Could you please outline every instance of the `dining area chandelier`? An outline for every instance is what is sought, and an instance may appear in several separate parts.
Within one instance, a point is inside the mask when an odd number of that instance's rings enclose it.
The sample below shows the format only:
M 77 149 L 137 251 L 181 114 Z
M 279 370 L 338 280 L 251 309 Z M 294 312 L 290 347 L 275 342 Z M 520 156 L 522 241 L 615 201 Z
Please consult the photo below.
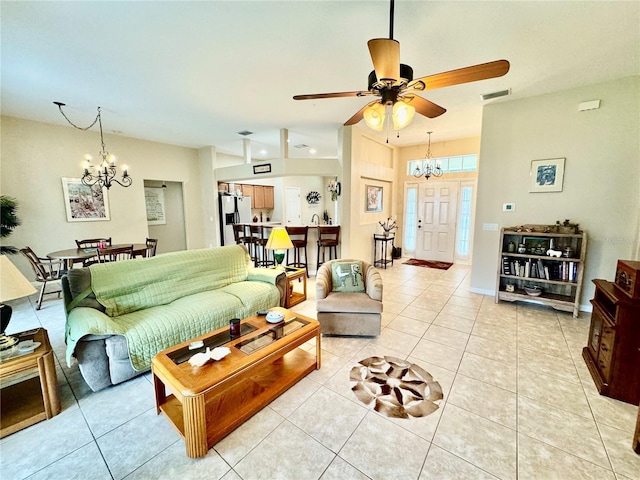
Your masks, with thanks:
M 114 182 L 123 187 L 129 187 L 132 183 L 132 179 L 128 173 L 128 167 L 125 163 L 121 167 L 122 171 L 122 175 L 120 179 L 116 178 L 118 174 L 116 163 L 116 157 L 108 152 L 104 143 L 103 132 L 101 117 L 101 107 L 97 107 L 97 115 L 93 122 L 86 127 L 80 127 L 75 124 L 67 117 L 62 108 L 65 104 L 61 102 L 52 102 L 58 106 L 60 112 L 70 125 L 79 130 L 85 131 L 88 130 L 98 123 L 100 132 L 101 148 L 99 152 L 101 159 L 97 165 L 92 164 L 93 156 L 87 153 L 84 157 L 84 171 L 81 180 L 82 184 L 91 187 L 97 184 L 100 188 L 105 187 L 108 191 Z
M 442 176 L 444 172 L 443 171 L 439 162 L 434 162 L 432 158 L 431 149 L 431 138 L 432 130 L 428 132 L 428 146 L 425 160 L 422 161 L 421 167 L 417 165 L 413 172 L 413 176 L 417 178 L 424 176 L 427 181 L 431 176 L 438 177 Z

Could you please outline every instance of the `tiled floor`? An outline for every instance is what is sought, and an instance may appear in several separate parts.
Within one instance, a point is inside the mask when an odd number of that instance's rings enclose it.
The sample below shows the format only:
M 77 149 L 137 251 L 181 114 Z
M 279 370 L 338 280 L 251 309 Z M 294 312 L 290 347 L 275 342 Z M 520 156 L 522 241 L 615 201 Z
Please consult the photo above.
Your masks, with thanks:
M 61 301 L 49 299 L 37 313 L 29 301 L 17 302 L 9 332 L 43 326 L 48 330 L 58 361 L 57 371 L 63 404 L 62 414 L 3 439 L 0 443 L 0 478 L 5 479 L 171 479 L 375 479 L 620 479 L 640 479 L 640 458 L 630 447 L 638 408 L 598 395 L 580 354 L 588 333 L 589 314 L 577 318 L 533 305 L 495 304 L 493 298 L 469 293 L 468 268 L 456 266 L 446 271 L 397 264 L 382 272 L 384 283 L 383 331 L 378 338 L 323 337 L 323 365 L 210 450 L 206 457 L 196 460 L 187 458 L 182 440 L 164 417 L 155 415 L 153 391 L 148 374 L 94 394 L 85 386 L 76 366 L 69 369 L 64 363 L 64 317 Z M 360 359 L 385 355 L 406 359 L 426 369 L 443 388 L 444 398 L 432 416 L 394 420 L 380 415 L 358 401 L 349 386 L 349 371 Z M 315 317 L 314 282 L 309 280 L 310 299 L 293 309 Z

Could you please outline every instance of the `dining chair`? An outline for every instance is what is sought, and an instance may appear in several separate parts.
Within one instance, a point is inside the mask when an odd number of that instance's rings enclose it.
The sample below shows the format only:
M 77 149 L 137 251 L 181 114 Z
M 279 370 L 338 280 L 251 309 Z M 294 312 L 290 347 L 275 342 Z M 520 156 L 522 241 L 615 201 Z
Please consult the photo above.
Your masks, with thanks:
M 147 258 L 151 257 L 154 257 L 156 254 L 158 239 L 146 238 L 146 246 L 147 244 L 146 256 Z
M 125 246 L 110 248 L 97 248 L 97 253 L 98 263 L 103 263 L 127 260 L 133 259 L 133 245 L 127 245 Z
M 19 250 L 28 260 L 36 276 L 36 281 L 42 283 L 42 285 L 38 299 L 36 309 L 40 310 L 44 294 L 58 293 L 58 298 L 60 298 L 61 289 L 47 292 L 45 291 L 47 283 L 59 280 L 66 272 L 63 267 L 64 265 L 64 260 L 54 260 L 47 258 L 38 257 L 32 249 L 28 246 Z
M 97 238 L 91 239 L 75 240 L 78 248 L 96 248 L 102 244 L 109 246 L 111 246 L 112 242 L 111 237 L 106 238 Z M 97 258 L 94 256 L 84 260 L 82 266 L 87 267 L 90 265 L 98 262 Z

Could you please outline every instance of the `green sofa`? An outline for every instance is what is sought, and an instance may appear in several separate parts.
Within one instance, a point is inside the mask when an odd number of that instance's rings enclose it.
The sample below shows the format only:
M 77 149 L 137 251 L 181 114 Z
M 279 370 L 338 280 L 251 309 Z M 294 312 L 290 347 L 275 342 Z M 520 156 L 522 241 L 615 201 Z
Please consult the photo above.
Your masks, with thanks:
M 286 286 L 286 275 L 281 270 L 254 267 L 244 246 L 233 245 L 216 248 L 175 252 L 149 258 L 92 265 L 87 268 L 70 269 L 62 281 L 66 313 L 66 359 L 70 367 L 75 356 L 83 377 L 93 391 L 121 382 L 147 371 L 155 354 L 174 345 L 227 325 L 231 318 L 243 318 L 253 315 L 256 311 L 284 305 Z

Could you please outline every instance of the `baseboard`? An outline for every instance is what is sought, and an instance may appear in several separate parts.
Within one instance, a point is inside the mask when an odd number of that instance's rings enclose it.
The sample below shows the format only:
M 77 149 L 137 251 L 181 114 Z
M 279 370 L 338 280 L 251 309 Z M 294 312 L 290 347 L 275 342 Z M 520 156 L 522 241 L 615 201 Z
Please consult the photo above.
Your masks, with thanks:
M 472 293 L 480 294 L 489 296 L 494 297 L 495 297 L 495 291 L 493 290 L 482 289 L 471 287 L 470 286 L 469 291 Z

